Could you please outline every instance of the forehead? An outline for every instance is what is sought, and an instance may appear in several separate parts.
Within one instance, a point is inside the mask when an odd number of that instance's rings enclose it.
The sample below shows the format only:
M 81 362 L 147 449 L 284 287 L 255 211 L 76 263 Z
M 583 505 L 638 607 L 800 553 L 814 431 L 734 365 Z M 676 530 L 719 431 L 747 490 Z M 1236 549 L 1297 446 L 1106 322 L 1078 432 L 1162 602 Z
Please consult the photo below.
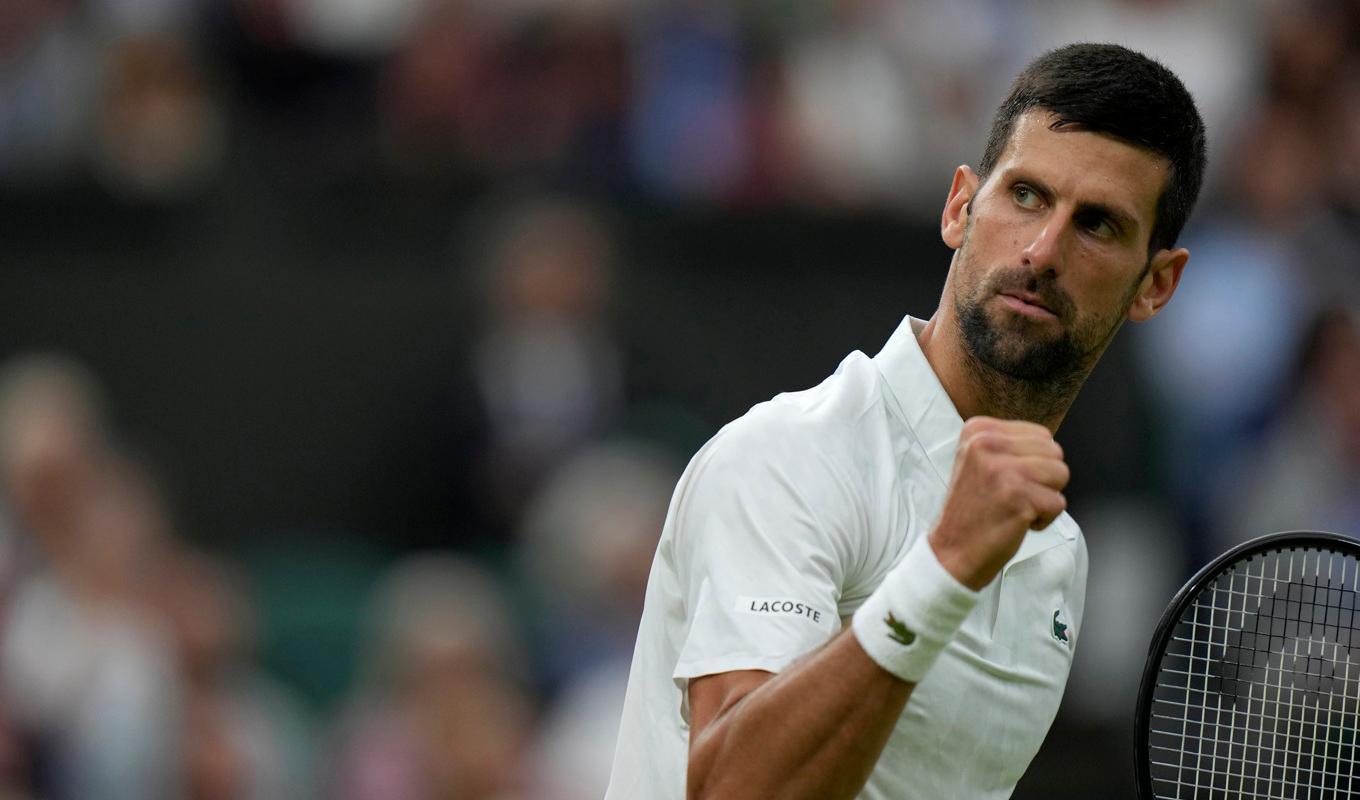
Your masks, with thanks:
M 1007 180 L 1022 176 L 1041 181 L 1062 199 L 1083 203 L 1098 203 L 1124 211 L 1137 221 L 1142 235 L 1149 235 L 1156 215 L 1157 202 L 1168 179 L 1170 166 L 1167 158 L 1108 135 L 1072 127 L 1051 129 L 1056 117 L 1048 111 L 1034 110 L 1019 116 L 1005 148 L 992 173 L 995 178 Z

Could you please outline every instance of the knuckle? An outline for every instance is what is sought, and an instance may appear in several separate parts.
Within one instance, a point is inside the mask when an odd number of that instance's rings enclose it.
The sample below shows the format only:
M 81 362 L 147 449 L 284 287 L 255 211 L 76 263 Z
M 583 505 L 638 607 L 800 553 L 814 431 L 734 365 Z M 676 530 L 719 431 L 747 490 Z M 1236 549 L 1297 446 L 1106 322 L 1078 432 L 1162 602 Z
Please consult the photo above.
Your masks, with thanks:
M 965 422 L 963 430 L 966 435 L 975 436 L 994 433 L 1000 429 L 1001 421 L 994 418 L 983 416 L 975 416 Z
M 963 442 L 960 448 L 965 458 L 970 461 L 975 462 L 981 461 L 985 463 L 989 454 L 999 451 L 995 433 L 984 431 L 974 433 Z
M 1004 472 L 997 476 L 996 485 L 996 493 L 1000 499 L 1009 504 L 1016 504 L 1027 499 L 1023 483 L 1014 473 Z

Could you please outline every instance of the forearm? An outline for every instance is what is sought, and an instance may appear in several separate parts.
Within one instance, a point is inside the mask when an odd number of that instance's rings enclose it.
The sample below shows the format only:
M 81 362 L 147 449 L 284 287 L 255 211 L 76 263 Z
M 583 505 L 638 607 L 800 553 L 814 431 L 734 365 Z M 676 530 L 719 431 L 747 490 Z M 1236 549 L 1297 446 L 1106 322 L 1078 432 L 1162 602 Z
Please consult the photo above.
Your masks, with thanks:
M 691 743 L 688 776 L 689 800 L 757 798 L 852 798 L 861 791 L 915 686 L 890 674 L 869 658 L 849 628 L 824 647 L 770 679 L 718 715 Z

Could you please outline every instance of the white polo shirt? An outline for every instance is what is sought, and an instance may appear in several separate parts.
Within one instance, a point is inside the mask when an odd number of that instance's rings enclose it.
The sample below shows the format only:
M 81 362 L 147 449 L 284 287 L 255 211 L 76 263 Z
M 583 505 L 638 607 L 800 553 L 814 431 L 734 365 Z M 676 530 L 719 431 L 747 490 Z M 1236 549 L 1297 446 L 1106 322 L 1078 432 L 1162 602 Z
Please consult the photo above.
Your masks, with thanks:
M 873 360 L 856 350 L 824 381 L 812 390 L 778 395 L 726 426 L 695 455 L 677 485 L 651 571 L 606 800 L 678 800 L 685 795 L 688 736 L 687 682 L 692 678 L 735 670 L 779 671 L 834 636 L 918 538 L 927 535 L 941 515 L 962 421 L 915 339 L 924 322 L 907 318 Z M 1087 566 L 1086 547 L 1076 523 L 1066 513 L 1044 532 L 1031 532 L 913 693 L 860 797 L 881 800 L 1007 798 L 1040 746 L 1058 710 L 1082 622 Z

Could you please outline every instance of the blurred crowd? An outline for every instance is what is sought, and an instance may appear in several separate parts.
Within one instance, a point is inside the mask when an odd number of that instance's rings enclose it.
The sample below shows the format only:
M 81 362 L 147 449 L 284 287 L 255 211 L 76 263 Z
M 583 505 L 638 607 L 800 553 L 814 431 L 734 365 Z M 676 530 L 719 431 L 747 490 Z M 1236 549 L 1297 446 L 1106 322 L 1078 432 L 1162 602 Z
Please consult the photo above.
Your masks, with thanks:
M 1354 4 L 1340 0 L 1039 0 L 1015 4 L 994 0 L 643 0 L 9 0 L 0 20 L 0 179 L 11 184 L 86 176 L 127 197 L 172 197 L 190 194 L 229 174 L 259 117 L 283 114 L 320 159 L 375 162 L 410 178 L 453 171 L 496 181 L 548 175 L 594 190 L 732 207 L 793 203 L 818 208 L 903 207 L 933 216 L 949 168 L 975 157 L 995 101 L 1015 72 L 1037 52 L 1067 41 L 1113 37 L 1162 58 L 1192 87 L 1222 153 L 1265 116 L 1285 130 L 1256 133 L 1271 139 L 1327 128 L 1305 157 L 1316 165 L 1345 154 L 1354 111 Z
M 524 505 L 509 568 L 499 569 L 451 549 L 405 555 L 387 564 L 368 592 L 358 629 L 355 679 L 347 695 L 323 720 L 298 693 L 260 668 L 250 577 L 229 557 L 188 541 L 176 527 L 154 476 L 107 423 L 100 384 L 81 365 L 64 357 L 34 354 L 10 362 L 0 377 L 0 462 L 7 516 L 0 546 L 0 797 L 21 799 L 94 798 L 141 800 L 326 797 L 347 800 L 446 798 L 584 798 L 598 794 L 605 779 L 651 552 L 679 468 L 674 458 L 655 445 L 618 439 L 584 445 L 543 473 Z M 523 437 L 506 444 L 506 457 L 517 454 Z
M 1149 476 L 1113 490 L 1087 486 L 1076 506 L 1092 551 L 1090 617 L 1131 621 L 1090 629 L 1055 738 L 1121 761 L 1146 634 L 1185 571 L 1235 541 L 1286 527 L 1360 532 L 1360 3 L 1341 0 L 809 0 L 6 0 L 0 6 L 0 192 L 43 193 L 73 186 L 129 204 L 188 205 L 234 179 L 242 154 L 285 147 L 298 173 L 377 170 L 398 182 L 453 181 L 513 199 L 479 210 L 466 270 L 475 300 L 465 354 L 428 412 L 430 507 L 393 516 L 421 519 L 428 530 L 370 564 L 347 645 L 319 657 L 347 659 L 342 692 L 320 701 L 266 667 L 272 602 L 292 599 L 225 542 L 203 541 L 177 509 L 160 464 L 113 422 L 123 402 L 77 353 L 16 353 L 0 370 L 0 790 L 2 800 L 259 800 L 322 797 L 343 800 L 583 800 L 603 794 L 645 581 L 672 487 L 695 442 L 674 433 L 674 421 L 638 425 L 635 364 L 613 317 L 629 265 L 619 242 L 635 207 L 731 212 L 792 206 L 816 214 L 886 214 L 903 225 L 929 226 L 956 164 L 976 161 L 993 105 L 1016 70 L 1044 48 L 1075 40 L 1117 40 L 1161 58 L 1187 81 L 1209 123 L 1212 173 L 1184 241 L 1193 254 L 1177 299 L 1160 319 L 1127 335 L 1129 374 L 1073 424 L 1088 449 L 1146 439 L 1143 449 L 1107 455 L 1111 472 Z M 1057 780 L 1022 784 L 1017 797 L 1092 796 L 1066 763 Z M 1147 387 L 1138 419 L 1120 413 L 1127 386 Z M 303 618 L 284 647 L 313 650 Z

